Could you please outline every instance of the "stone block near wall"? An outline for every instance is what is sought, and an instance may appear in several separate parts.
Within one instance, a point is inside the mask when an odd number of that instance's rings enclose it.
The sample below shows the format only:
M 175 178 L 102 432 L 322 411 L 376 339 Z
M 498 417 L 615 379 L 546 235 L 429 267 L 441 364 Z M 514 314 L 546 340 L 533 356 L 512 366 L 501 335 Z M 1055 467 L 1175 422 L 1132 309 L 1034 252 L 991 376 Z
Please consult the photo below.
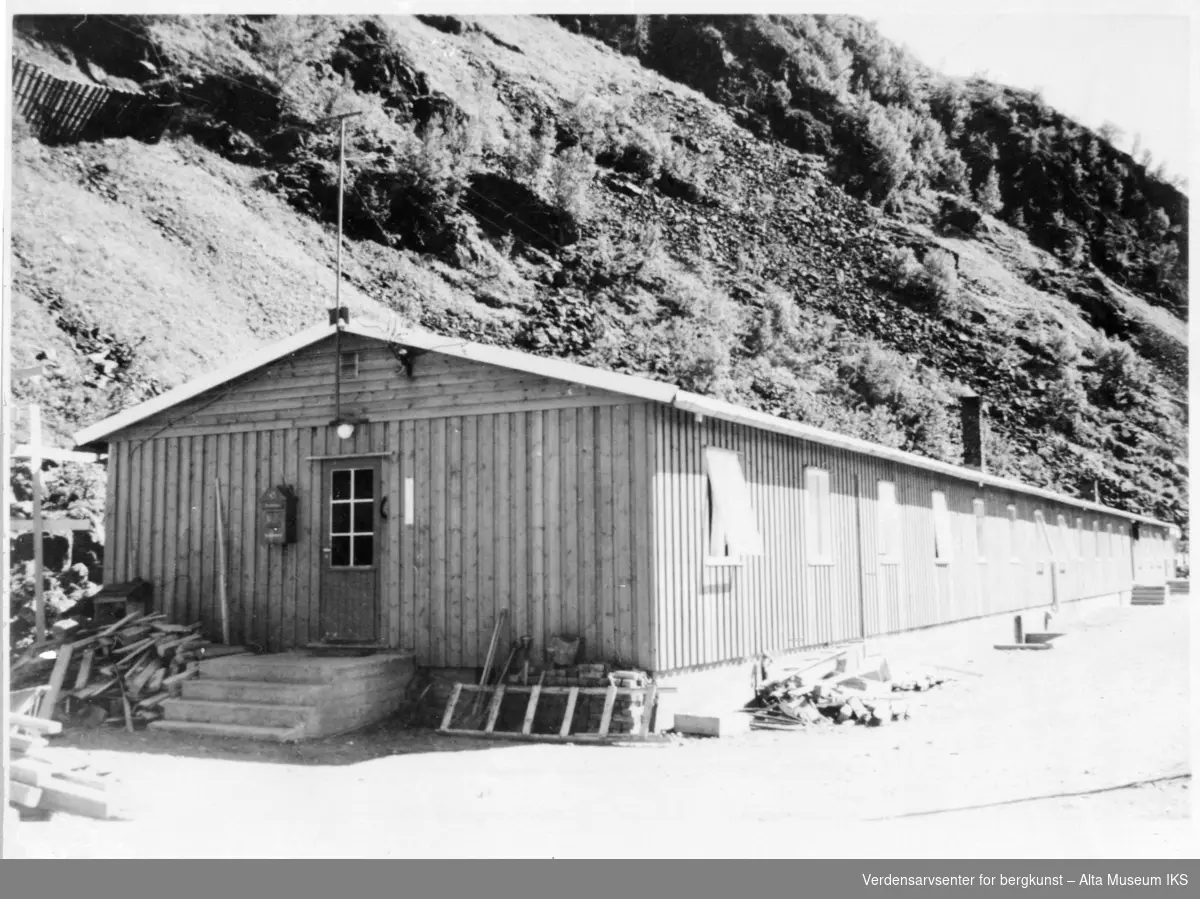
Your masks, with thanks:
M 706 716 L 677 713 L 674 717 L 674 730 L 679 733 L 703 736 L 721 737 L 749 733 L 751 716 L 739 713 Z

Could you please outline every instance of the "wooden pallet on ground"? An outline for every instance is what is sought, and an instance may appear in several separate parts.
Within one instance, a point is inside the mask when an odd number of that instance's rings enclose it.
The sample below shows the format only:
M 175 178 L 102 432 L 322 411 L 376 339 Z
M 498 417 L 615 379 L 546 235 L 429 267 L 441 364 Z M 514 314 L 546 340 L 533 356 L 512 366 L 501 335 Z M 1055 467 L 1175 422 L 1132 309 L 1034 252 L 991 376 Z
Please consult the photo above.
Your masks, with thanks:
M 484 685 L 459 683 L 455 685 L 444 712 L 439 731 L 447 734 L 521 740 L 561 742 L 606 742 L 645 741 L 650 738 L 650 724 L 660 693 L 675 691 L 652 684 L 645 687 L 593 687 L 496 684 Z M 610 734 L 612 714 L 618 697 L 644 696 L 645 700 L 640 728 L 637 733 Z M 486 714 L 486 722 L 483 728 L 456 728 L 451 726 L 460 699 L 465 692 L 474 692 L 478 696 L 491 693 Z M 533 734 L 532 729 L 539 701 L 543 695 L 566 695 L 567 699 L 561 725 L 557 734 Z M 579 695 L 604 695 L 605 701 L 598 731 L 594 733 L 571 733 L 571 727 Z M 495 731 L 504 696 L 512 694 L 529 694 L 521 732 Z

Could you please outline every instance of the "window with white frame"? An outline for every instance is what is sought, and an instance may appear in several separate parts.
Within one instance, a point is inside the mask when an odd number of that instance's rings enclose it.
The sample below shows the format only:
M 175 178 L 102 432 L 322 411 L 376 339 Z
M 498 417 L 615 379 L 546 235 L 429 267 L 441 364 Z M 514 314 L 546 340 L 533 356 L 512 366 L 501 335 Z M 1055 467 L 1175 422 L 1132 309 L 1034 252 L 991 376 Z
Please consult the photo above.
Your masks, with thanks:
M 977 560 L 981 562 L 987 562 L 987 528 L 986 505 L 985 500 L 977 498 L 973 500 L 973 510 L 975 522 L 976 536 Z
M 939 564 L 945 564 L 950 562 L 953 556 L 950 520 L 945 493 L 941 491 L 933 491 L 931 497 L 934 527 L 935 551 L 935 561 Z
M 878 484 L 878 548 L 881 564 L 899 564 L 902 554 L 902 524 L 895 483 L 880 480 Z
M 1075 522 L 1076 537 L 1075 544 L 1075 555 L 1077 559 L 1082 560 L 1088 557 L 1086 553 L 1084 519 L 1081 517 L 1076 517 Z
M 806 551 L 807 560 L 810 565 L 824 565 L 833 564 L 832 539 L 832 510 L 831 505 L 829 471 L 808 466 L 805 470 Z
M 1054 548 L 1054 555 L 1060 561 L 1065 561 L 1070 557 L 1072 544 L 1070 538 L 1070 530 L 1066 516 L 1062 514 L 1057 514 L 1056 519 L 1057 523 Z
M 763 555 L 763 547 L 748 487 L 744 477 L 739 455 L 732 451 L 706 446 L 704 453 L 707 480 L 709 537 L 706 565 L 739 565 L 743 556 Z
M 1115 538 L 1113 524 L 1109 522 L 1106 526 L 1107 538 L 1107 556 L 1112 559 L 1115 555 Z
M 1094 560 L 1099 560 L 1102 558 L 1100 521 L 1097 519 L 1093 519 L 1092 526 L 1092 556 Z
M 1017 507 L 1014 503 L 1007 506 L 1007 533 L 1008 555 L 1010 562 L 1017 563 L 1021 561 L 1019 553 L 1018 534 L 1018 524 Z

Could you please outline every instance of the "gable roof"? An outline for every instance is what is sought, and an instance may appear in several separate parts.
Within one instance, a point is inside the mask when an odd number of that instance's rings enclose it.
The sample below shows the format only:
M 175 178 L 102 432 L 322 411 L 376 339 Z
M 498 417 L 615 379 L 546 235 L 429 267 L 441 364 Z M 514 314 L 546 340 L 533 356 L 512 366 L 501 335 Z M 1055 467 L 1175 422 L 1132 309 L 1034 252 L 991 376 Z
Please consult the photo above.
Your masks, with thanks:
M 1009 479 L 828 431 L 690 392 L 664 382 L 597 369 L 573 363 L 425 332 L 360 321 L 343 324 L 342 333 L 394 343 L 407 348 L 447 355 L 668 405 L 694 415 L 711 417 L 939 473 L 983 486 L 988 485 L 1170 529 L 1167 523 Z M 312 327 L 259 350 L 228 365 L 84 428 L 73 436 L 80 449 L 104 442 L 110 435 L 334 335 L 338 327 L 331 324 Z

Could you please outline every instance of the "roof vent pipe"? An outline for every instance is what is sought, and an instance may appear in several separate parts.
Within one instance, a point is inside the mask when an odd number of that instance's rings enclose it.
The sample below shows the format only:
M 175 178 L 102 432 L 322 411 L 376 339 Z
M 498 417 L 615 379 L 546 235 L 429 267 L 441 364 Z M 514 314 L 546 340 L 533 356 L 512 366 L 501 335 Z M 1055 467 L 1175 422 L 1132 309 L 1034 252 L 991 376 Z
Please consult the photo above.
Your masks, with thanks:
M 982 398 L 974 393 L 960 397 L 960 410 L 962 426 L 963 454 L 963 466 L 976 469 L 982 472 L 986 471 L 984 448 L 984 425 L 983 418 L 984 410 Z

